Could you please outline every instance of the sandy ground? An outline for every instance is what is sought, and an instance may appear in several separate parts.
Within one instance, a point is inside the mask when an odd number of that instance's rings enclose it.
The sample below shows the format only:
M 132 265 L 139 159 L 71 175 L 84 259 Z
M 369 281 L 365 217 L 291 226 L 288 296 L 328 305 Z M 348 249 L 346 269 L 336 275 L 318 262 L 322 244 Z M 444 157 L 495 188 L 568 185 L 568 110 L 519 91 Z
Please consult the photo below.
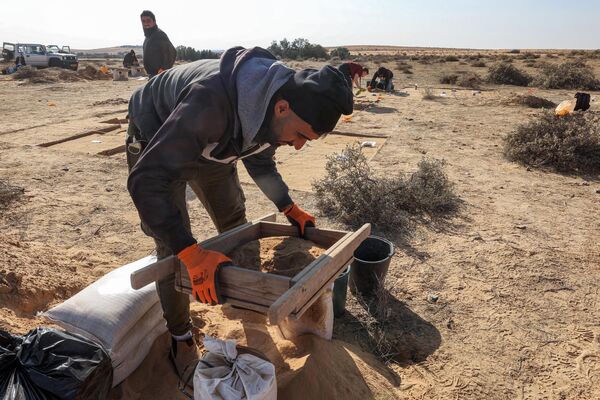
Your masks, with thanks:
M 465 70 L 484 73 L 485 69 L 454 63 L 427 65 L 412 62 L 414 74 L 404 75 L 392 64 L 399 90 L 395 95 L 364 94 L 356 100 L 370 105 L 336 127 L 339 132 L 385 136 L 380 139 L 356 138 L 381 142 L 369 157 L 374 169 L 385 174 L 413 171 L 423 155 L 447 160 L 447 172 L 464 204 L 459 213 L 450 220 L 419 226 L 410 237 L 399 239 L 387 281 L 392 298 L 387 321 L 394 339 L 395 361 L 386 366 L 367 353 L 370 338 L 362 330 L 359 304 L 350 296 L 347 315 L 335 321 L 333 343 L 307 337 L 295 342 L 284 341 L 257 313 L 241 313 L 231 308 L 194 305 L 194 322 L 204 333 L 233 338 L 264 351 L 277 366 L 281 398 L 312 394 L 309 398 L 438 399 L 600 399 L 600 270 L 599 214 L 600 210 L 600 179 L 530 170 L 502 158 L 502 138 L 540 111 L 506 104 L 515 94 L 532 93 L 556 102 L 573 97 L 573 91 L 485 86 L 486 91 L 458 90 L 436 83 L 442 74 Z M 43 322 L 35 315 L 73 294 L 112 269 L 145 256 L 153 250 L 152 241 L 139 232 L 137 214 L 125 189 L 126 169 L 124 154 L 98 155 L 100 151 L 119 146 L 124 138 L 125 123 L 113 131 L 45 147 L 37 145 L 116 124 L 105 121 L 125 117 L 126 105 L 121 104 L 142 81 L 115 82 L 105 81 L 26 85 L 7 79 L 0 80 L 0 178 L 26 190 L 23 199 L 0 211 L 0 327 L 20 334 Z M 325 154 L 343 148 L 350 136 L 331 135 L 322 143 L 310 143 L 311 157 L 278 151 L 278 164 L 299 204 L 318 215 L 306 176 L 289 173 L 304 165 L 302 172 L 316 178 L 322 175 Z M 167 344 L 157 342 L 154 358 L 145 361 L 164 384 L 144 394 L 145 398 L 180 398 L 161 352 Z M 250 219 L 277 210 L 248 179 L 242 179 Z M 216 234 L 202 206 L 190 196 L 190 212 L 194 231 L 199 240 Z M 121 391 L 122 398 L 135 398 L 140 392 L 134 376 Z M 431 102 L 422 99 L 424 86 L 430 86 L 439 97 Z M 319 216 L 320 226 L 339 227 L 335 222 Z M 599 110 L 598 99 L 591 108 Z

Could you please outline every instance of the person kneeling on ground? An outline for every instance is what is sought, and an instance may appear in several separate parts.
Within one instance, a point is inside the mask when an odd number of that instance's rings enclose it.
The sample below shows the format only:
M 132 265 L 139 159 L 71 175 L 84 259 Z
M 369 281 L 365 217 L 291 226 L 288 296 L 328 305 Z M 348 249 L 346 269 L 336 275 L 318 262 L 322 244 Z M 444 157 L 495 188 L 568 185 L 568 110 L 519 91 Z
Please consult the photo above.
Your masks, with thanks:
M 361 88 L 361 78 L 367 76 L 369 73 L 369 69 L 364 67 L 359 64 L 352 62 L 348 62 L 340 65 L 338 68 L 344 75 L 350 87 L 354 86 L 359 89 Z
M 125 55 L 124 59 L 123 60 L 123 67 L 126 68 L 130 68 L 133 66 L 139 66 L 139 62 L 133 49 L 131 49 L 131 51 Z
M 203 303 L 216 304 L 221 301 L 217 278 L 218 268 L 232 262 L 226 255 L 201 248 L 192 234 L 186 204 L 186 185 L 190 186 L 202 203 L 219 232 L 227 231 L 246 222 L 245 199 L 237 174 L 236 161 L 241 159 L 253 180 L 261 190 L 303 235 L 306 227 L 315 225 L 315 218 L 294 203 L 272 157 L 279 146 L 289 145 L 300 151 L 305 143 L 333 130 L 342 114 L 351 115 L 353 108 L 353 95 L 343 75 L 335 68 L 326 66 L 319 70 L 307 69 L 296 72 L 280 62 L 268 51 L 257 47 L 250 49 L 236 47 L 226 51 L 219 60 L 201 60 L 172 68 L 150 79 L 148 83 L 134 92 L 129 103 L 129 124 L 127 140 L 127 159 L 129 168 L 128 189 L 140 216 L 142 230 L 155 240 L 158 259 L 176 254 L 188 270 L 194 298 Z M 199 357 L 193 339 L 188 295 L 176 291 L 174 285 L 175 275 L 157 282 L 157 289 L 167 326 L 173 338 L 171 357 L 180 377 L 186 365 Z
M 375 73 L 373 77 L 369 83 L 369 90 L 380 89 L 385 91 L 390 92 L 394 90 L 393 81 L 393 75 L 392 71 L 384 67 L 380 67 Z M 377 80 L 381 80 L 378 82 Z

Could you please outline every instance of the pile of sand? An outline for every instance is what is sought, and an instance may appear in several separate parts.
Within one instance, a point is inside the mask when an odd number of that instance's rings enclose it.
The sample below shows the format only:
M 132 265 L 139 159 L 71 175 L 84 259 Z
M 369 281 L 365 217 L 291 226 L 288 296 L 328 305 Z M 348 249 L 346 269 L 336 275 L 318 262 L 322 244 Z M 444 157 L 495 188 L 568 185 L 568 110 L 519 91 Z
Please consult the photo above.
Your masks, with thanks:
M 93 66 L 88 65 L 76 71 L 59 68 L 50 68 L 40 69 L 30 66 L 23 67 L 16 71 L 12 76 L 14 80 L 21 80 L 23 84 L 36 84 L 47 83 L 70 82 L 97 80 L 111 80 L 113 76 L 103 73 Z
M 273 237 L 252 241 L 234 250 L 229 256 L 232 260 L 234 265 L 263 272 L 292 277 L 299 272 L 322 254 L 325 250 L 312 242 L 300 238 L 290 237 Z
M 394 386 L 398 384 L 398 378 L 373 356 L 347 343 L 337 340 L 327 341 L 313 335 L 305 335 L 293 340 L 284 340 L 278 327 L 268 325 L 266 316 L 255 312 L 238 309 L 227 305 L 213 307 L 192 303 L 192 316 L 195 325 L 201 332 L 197 339 L 201 344 L 203 334 L 223 339 L 235 339 L 237 343 L 259 350 L 275 365 L 278 385 L 278 398 L 289 400 L 320 399 L 346 399 L 393 398 Z M 304 267 L 324 251 L 311 242 L 296 238 L 268 238 L 251 242 L 237 249 L 230 256 L 237 265 L 267 272 L 290 274 Z M 149 355 L 137 370 L 112 392 L 111 399 L 142 399 L 149 398 L 172 399 L 186 399 L 177 388 L 177 379 L 167 359 L 170 338 L 166 334 L 156 341 Z

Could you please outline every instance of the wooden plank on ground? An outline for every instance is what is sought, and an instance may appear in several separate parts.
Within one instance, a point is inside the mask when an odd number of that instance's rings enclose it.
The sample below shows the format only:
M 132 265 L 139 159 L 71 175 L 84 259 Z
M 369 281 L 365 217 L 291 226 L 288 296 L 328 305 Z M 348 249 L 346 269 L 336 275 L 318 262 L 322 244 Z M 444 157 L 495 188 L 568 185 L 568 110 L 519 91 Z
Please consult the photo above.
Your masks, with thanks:
M 299 317 L 298 313 L 311 299 L 323 289 L 323 287 L 340 268 L 343 264 L 353 256 L 354 251 L 370 234 L 370 224 L 364 224 L 361 228 L 347 237 L 337 245 L 334 251 L 324 257 L 320 257 L 312 263 L 310 271 L 306 274 L 296 283 L 270 307 L 268 316 L 271 324 L 278 324 L 289 315 L 295 311 Z
M 389 135 L 373 133 L 363 133 L 347 132 L 337 131 L 333 131 L 327 134 L 332 135 L 338 135 L 356 137 L 378 138 L 385 139 L 390 137 Z
M 113 125 L 106 127 L 81 133 L 57 140 L 38 144 L 38 146 L 43 147 L 48 147 L 69 141 L 75 140 L 80 138 L 97 134 L 102 134 L 110 132 L 121 128 L 121 125 Z

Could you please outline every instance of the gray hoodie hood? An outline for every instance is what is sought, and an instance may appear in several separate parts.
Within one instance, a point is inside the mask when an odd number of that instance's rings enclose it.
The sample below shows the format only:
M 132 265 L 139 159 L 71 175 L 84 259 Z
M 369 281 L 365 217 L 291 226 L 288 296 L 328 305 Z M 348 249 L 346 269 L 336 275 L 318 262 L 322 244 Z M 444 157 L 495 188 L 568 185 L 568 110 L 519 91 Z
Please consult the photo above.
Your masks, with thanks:
M 255 145 L 254 140 L 265 118 L 268 106 L 274 94 L 294 75 L 295 71 L 276 60 L 264 58 L 252 58 L 243 64 L 237 75 L 238 115 L 241 124 L 243 137 L 243 151 Z

